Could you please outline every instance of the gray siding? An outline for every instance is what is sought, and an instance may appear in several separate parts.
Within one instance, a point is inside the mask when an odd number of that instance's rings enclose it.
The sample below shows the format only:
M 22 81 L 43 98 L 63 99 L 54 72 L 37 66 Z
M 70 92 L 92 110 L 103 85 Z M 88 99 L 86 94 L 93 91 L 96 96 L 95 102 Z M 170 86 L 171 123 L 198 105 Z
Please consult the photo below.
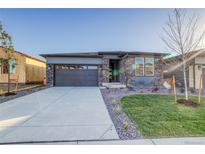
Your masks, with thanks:
M 97 65 L 102 63 L 102 59 L 100 58 L 86 58 L 70 57 L 47 57 L 46 59 L 48 64 L 89 64 L 91 65 L 96 64 L 94 65 L 98 64 Z
M 205 64 L 205 57 L 203 56 L 199 57 L 196 57 L 195 60 L 195 64 Z
M 118 55 L 105 55 L 102 57 L 109 59 L 120 59 Z

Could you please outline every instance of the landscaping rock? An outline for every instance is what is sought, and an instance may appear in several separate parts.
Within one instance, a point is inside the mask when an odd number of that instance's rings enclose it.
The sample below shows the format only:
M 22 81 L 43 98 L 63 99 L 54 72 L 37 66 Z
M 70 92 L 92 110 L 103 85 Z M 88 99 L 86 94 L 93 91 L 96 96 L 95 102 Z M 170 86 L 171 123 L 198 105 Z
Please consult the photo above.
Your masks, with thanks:
M 142 138 L 142 136 L 128 117 L 123 111 L 120 106 L 120 102 L 121 98 L 127 95 L 133 94 L 137 93 L 134 91 L 130 91 L 127 89 L 101 89 L 101 94 L 102 92 L 103 97 L 109 113 L 114 124 L 120 139 L 124 140 L 137 139 Z M 112 102 L 113 98 L 115 100 L 115 104 L 114 106 Z M 121 110 L 117 112 L 116 111 L 117 108 L 120 108 Z M 126 129 L 125 124 L 129 124 L 128 125 Z

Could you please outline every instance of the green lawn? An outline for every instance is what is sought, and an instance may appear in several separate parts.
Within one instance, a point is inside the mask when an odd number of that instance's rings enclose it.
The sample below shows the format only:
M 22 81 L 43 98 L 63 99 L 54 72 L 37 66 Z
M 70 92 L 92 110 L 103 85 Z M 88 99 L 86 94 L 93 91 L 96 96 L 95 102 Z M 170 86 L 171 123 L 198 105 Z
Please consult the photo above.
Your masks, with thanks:
M 145 138 L 171 137 L 194 136 L 205 136 L 205 98 L 203 98 L 200 106 L 195 108 L 182 105 L 174 103 L 173 96 L 164 95 L 144 94 L 135 95 L 127 96 L 122 98 L 121 103 L 122 108 L 133 122 Z M 189 97 L 193 100 L 197 101 L 197 97 Z

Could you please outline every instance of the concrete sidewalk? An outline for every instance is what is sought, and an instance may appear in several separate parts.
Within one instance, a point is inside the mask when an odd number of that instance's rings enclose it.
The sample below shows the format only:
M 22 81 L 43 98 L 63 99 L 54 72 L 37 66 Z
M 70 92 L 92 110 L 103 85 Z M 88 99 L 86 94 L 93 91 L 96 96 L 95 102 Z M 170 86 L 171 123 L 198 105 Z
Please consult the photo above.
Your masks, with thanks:
M 186 137 L 184 138 L 172 138 L 154 139 L 147 139 L 129 140 L 125 140 L 101 141 L 81 141 L 75 142 L 75 144 L 82 145 L 205 145 L 205 137 Z
M 29 142 L 9 143 L 3 143 L 6 144 L 26 144 L 45 145 L 205 145 L 205 137 L 186 137 L 182 138 L 170 138 L 152 139 L 146 139 L 128 140 L 117 140 L 119 139 L 113 140 L 98 140 L 82 141 L 84 140 L 78 141 L 63 141 L 41 142 L 33 142 L 27 143 Z M 2 144 L 1 142 L 0 144 Z
M 182 138 L 170 138 L 152 139 L 146 139 L 130 140 L 106 141 L 92 141 L 84 142 L 86 141 L 77 142 L 77 144 L 84 145 L 205 145 L 205 137 L 186 137 Z

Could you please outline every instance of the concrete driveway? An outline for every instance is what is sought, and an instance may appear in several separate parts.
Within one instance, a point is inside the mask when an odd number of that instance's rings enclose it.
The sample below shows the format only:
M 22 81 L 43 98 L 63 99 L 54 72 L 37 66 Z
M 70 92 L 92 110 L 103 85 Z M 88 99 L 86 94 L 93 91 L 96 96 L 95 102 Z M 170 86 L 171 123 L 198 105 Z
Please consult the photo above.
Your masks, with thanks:
M 117 133 L 108 113 L 99 89 L 98 87 L 53 87 L 22 97 L 0 104 L 0 143 L 11 142 L 23 142 L 44 141 L 87 140 L 119 139 Z

